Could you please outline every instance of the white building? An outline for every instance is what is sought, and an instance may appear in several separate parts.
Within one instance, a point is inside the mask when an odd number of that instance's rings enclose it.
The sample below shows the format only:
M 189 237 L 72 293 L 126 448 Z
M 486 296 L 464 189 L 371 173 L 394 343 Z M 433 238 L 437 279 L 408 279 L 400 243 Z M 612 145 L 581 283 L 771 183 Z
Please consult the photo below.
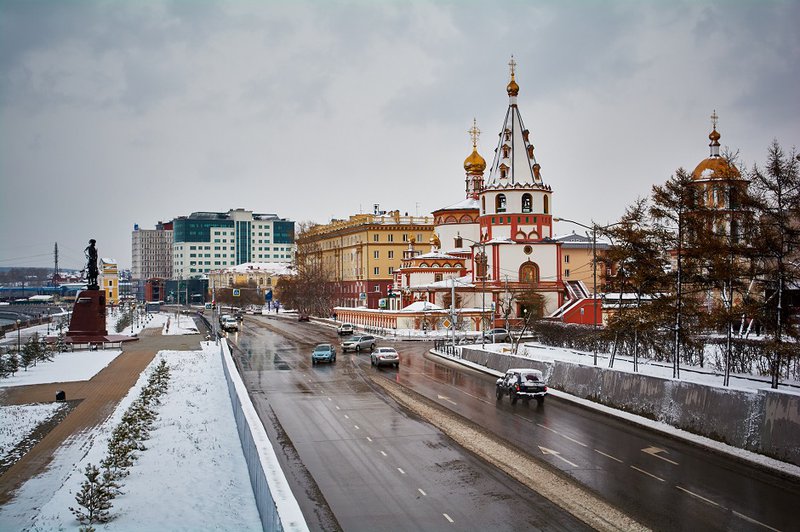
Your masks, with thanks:
M 170 279 L 172 275 L 172 267 L 173 263 L 172 250 L 173 234 L 172 223 L 164 223 L 159 221 L 154 229 L 142 229 L 136 224 L 132 233 L 132 263 L 131 274 L 132 278 L 144 280 L 152 278 Z
M 184 279 L 205 277 L 212 271 L 251 262 L 268 263 L 291 263 L 295 252 L 294 235 L 294 222 L 280 217 L 274 214 L 258 214 L 242 209 L 233 209 L 226 213 L 206 212 L 197 212 L 173 220 L 173 278 Z

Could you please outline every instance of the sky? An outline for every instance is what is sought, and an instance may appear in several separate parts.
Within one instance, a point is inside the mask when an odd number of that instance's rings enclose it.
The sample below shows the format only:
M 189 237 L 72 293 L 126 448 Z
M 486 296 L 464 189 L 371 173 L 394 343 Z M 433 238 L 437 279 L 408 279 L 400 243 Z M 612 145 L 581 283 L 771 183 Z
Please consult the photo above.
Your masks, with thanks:
M 422 215 L 464 199 L 463 159 L 472 151 L 468 131 L 474 118 L 482 131 L 477 149 L 490 163 L 508 103 L 509 58 L 515 56 L 521 115 L 531 135 L 544 181 L 553 188 L 553 214 L 587 224 L 616 222 L 629 204 L 669 178 L 679 166 L 692 170 L 708 153 L 711 111 L 717 110 L 722 146 L 737 152 L 744 167 L 763 162 L 774 138 L 787 150 L 800 143 L 800 31 L 800 1 L 449 1 L 161 1 L 0 1 L 0 266 L 53 266 L 53 244 L 58 243 L 60 268 L 82 268 L 88 239 L 96 238 L 99 254 L 130 268 L 132 226 L 148 227 L 193 212 L 243 208 L 295 220 L 322 223 L 379 208 Z M 560 233 L 583 229 L 561 222 L 555 228 Z

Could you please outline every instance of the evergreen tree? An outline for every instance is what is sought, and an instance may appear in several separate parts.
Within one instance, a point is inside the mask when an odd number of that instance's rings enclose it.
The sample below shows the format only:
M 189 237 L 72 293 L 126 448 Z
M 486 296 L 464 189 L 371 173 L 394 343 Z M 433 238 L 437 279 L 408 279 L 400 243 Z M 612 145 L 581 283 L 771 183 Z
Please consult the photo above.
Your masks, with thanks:
M 20 360 L 20 364 L 27 372 L 27 368 L 35 364 L 39 357 L 40 347 L 38 340 L 35 336 L 30 337 L 21 350 Z
M 53 361 L 53 345 L 47 341 L 47 338 L 43 337 L 40 340 L 38 356 L 37 360 L 42 362 L 49 361 Z
M 97 467 L 91 464 L 87 464 L 85 471 L 86 480 L 81 484 L 81 488 L 75 497 L 78 507 L 68 507 L 81 524 L 105 523 L 111 519 L 110 512 L 114 495 L 114 488 L 105 483 L 103 476 Z
M 19 367 L 19 358 L 15 352 L 9 352 L 6 358 L 6 362 L 5 363 L 7 371 L 10 375 L 14 376 L 17 371 L 18 371 Z
M 62 353 L 68 350 L 68 345 L 66 341 L 65 335 L 62 333 L 60 331 L 56 339 L 55 346 L 55 350 L 60 353 Z
M 778 388 L 782 362 L 785 361 L 788 373 L 792 356 L 797 354 L 797 342 L 800 330 L 789 325 L 787 310 L 787 288 L 800 284 L 800 210 L 800 162 L 794 148 L 789 154 L 785 153 L 777 141 L 773 141 L 768 151 L 767 162 L 763 169 L 756 166 L 750 174 L 753 207 L 757 215 L 758 236 L 754 240 L 761 267 L 761 276 L 765 283 L 765 296 L 759 312 L 766 330 L 771 335 L 767 346 L 770 356 L 771 387 Z

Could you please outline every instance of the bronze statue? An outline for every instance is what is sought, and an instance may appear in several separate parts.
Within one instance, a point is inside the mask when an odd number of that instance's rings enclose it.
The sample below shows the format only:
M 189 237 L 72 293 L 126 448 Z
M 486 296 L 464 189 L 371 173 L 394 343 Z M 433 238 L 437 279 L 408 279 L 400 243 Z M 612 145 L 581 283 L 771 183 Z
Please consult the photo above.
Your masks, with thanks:
M 95 245 L 96 241 L 94 239 L 90 239 L 89 244 L 84 251 L 87 261 L 86 271 L 87 273 L 87 289 L 91 290 L 95 290 L 99 289 L 98 281 L 97 281 L 99 273 L 98 266 L 98 257 Z

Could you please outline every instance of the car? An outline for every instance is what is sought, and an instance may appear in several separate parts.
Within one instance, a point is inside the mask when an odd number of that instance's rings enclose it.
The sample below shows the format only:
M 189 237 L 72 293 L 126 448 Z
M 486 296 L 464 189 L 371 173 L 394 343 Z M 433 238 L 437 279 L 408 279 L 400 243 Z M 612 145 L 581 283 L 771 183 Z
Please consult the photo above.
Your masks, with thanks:
M 511 336 L 509 331 L 503 328 L 496 328 L 485 332 L 484 335 L 485 340 L 492 343 L 505 342 L 511 342 Z
M 503 377 L 496 380 L 496 396 L 498 401 L 502 400 L 504 395 L 508 395 L 510 399 L 511 404 L 515 404 L 521 398 L 526 404 L 532 399 L 536 399 L 539 405 L 543 403 L 548 391 L 542 372 L 538 370 L 529 368 L 521 369 L 509 369 Z
M 399 355 L 395 349 L 391 347 L 380 347 L 370 354 L 371 365 L 375 366 L 388 365 L 393 365 L 396 369 L 399 365 L 400 361 Z
M 310 320 L 310 318 L 308 314 L 303 313 L 299 313 L 298 316 L 298 321 L 301 322 L 309 322 Z
M 318 344 L 314 349 L 311 356 L 312 365 L 316 365 L 318 362 L 322 362 L 324 361 L 334 363 L 336 362 L 336 352 L 335 347 L 331 344 Z
M 359 351 L 363 349 L 368 349 L 372 352 L 376 346 L 376 338 L 371 335 L 361 335 L 359 336 L 354 336 L 347 340 L 346 340 L 341 344 L 343 352 L 346 352 L 350 350 Z
M 228 332 L 235 332 L 239 330 L 239 324 L 236 318 L 232 316 L 227 316 L 222 322 L 222 329 Z
M 344 323 L 338 327 L 337 332 L 339 336 L 353 334 L 354 330 L 354 326 L 348 323 Z

